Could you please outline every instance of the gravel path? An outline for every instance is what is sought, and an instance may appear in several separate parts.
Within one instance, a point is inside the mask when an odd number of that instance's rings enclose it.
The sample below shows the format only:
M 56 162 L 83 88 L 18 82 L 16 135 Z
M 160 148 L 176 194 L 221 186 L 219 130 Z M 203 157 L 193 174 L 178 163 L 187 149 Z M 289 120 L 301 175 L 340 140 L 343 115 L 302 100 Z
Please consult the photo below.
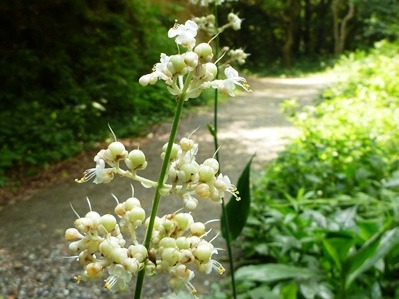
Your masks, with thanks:
M 80 177 L 82 171 L 93 166 L 86 163 L 93 157 L 81 160 L 80 171 L 64 174 L 68 179 L 39 190 L 27 200 L 19 201 L 0 210 L 0 299 L 49 298 L 132 298 L 132 294 L 114 295 L 103 290 L 101 281 L 76 284 L 73 278 L 81 270 L 75 261 L 67 258 L 70 254 L 63 236 L 65 229 L 72 226 L 75 217 L 69 206 L 70 202 L 81 215 L 88 211 L 86 196 L 90 198 L 93 209 L 101 213 L 112 212 L 114 203 L 111 192 L 122 200 L 130 197 L 130 182 L 125 179 L 116 178 L 111 184 L 97 185 L 91 183 L 75 184 L 72 179 Z M 333 80 L 324 78 L 287 79 L 279 78 L 255 78 L 249 81 L 254 92 L 250 94 L 241 94 L 235 98 L 223 101 L 220 107 L 220 127 L 221 155 L 223 172 L 235 182 L 244 165 L 253 154 L 257 154 L 254 163 L 253 174 L 258 173 L 264 164 L 276 157 L 276 153 L 281 150 L 288 141 L 287 137 L 295 136 L 297 132 L 281 113 L 278 105 L 287 98 L 298 98 L 305 103 L 316 97 Z M 213 155 L 212 140 L 206 128 L 206 124 L 212 122 L 212 110 L 206 107 L 197 109 L 183 119 L 180 127 L 181 137 L 186 136 L 197 128 L 194 138 L 200 145 L 197 161 L 201 161 Z M 156 179 L 160 161 L 159 154 L 160 148 L 167 140 L 168 124 L 160 127 L 150 137 L 137 141 L 128 141 L 127 150 L 133 149 L 139 145 L 146 155 L 150 165 L 142 175 Z M 146 279 L 143 299 L 159 298 L 168 292 L 168 288 L 166 276 Z M 201 204 L 193 215 L 200 222 L 220 217 L 220 207 L 211 203 Z M 192 281 L 200 294 L 207 293 L 210 284 L 226 277 L 216 275 L 196 276 Z M 173 199 L 165 199 L 166 203 L 161 201 L 160 214 L 173 212 L 181 207 L 181 203 Z M 152 193 L 137 186 L 135 196 L 141 199 L 147 212 L 151 205 Z M 216 241 L 216 247 L 224 247 L 223 241 L 219 237 Z M 214 224 L 214 232 L 218 232 L 218 225 Z

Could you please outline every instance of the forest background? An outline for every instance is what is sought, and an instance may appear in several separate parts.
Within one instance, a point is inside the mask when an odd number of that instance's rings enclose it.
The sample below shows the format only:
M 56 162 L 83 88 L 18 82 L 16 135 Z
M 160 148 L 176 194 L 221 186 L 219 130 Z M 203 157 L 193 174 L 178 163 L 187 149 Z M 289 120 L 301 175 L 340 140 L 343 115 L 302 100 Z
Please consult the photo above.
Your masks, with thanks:
M 149 71 L 149 66 L 158 60 L 160 52 L 171 53 L 175 47 L 165 34 L 177 17 L 181 22 L 193 15 L 204 14 L 199 9 L 188 5 L 188 1 L 88 0 L 65 0 L 37 1 L 4 0 L 0 6 L 0 186 L 13 185 L 15 177 L 10 177 L 10 170 L 21 176 L 33 173 L 55 161 L 71 157 L 109 135 L 108 128 L 109 123 L 119 137 L 146 134 L 148 126 L 170 116 L 175 102 L 166 100 L 168 96 L 165 91 L 155 85 L 145 89 L 139 88 L 138 78 Z M 368 50 L 377 41 L 384 39 L 395 40 L 398 36 L 399 3 L 395 0 L 244 0 L 231 2 L 219 12 L 235 11 L 244 21 L 241 31 L 221 36 L 223 45 L 242 45 L 244 50 L 251 54 L 244 68 L 247 72 L 265 75 L 280 75 L 295 74 L 295 70 L 308 71 L 318 71 L 333 65 L 336 58 L 345 51 Z M 207 101 L 204 97 L 189 104 L 196 105 Z

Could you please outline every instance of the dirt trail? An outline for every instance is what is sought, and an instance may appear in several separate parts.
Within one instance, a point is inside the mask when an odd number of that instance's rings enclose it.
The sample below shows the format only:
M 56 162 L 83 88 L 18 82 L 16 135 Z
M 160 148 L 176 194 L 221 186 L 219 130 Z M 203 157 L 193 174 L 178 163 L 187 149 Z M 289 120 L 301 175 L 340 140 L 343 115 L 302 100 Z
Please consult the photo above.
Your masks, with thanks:
M 81 171 L 71 174 L 71 179 L 67 182 L 53 185 L 37 192 L 28 201 L 21 201 L 7 207 L 0 211 L 0 297 L 10 295 L 20 298 L 115 298 L 101 290 L 101 282 L 77 286 L 71 279 L 80 269 L 69 261 L 61 258 L 69 255 L 63 236 L 65 229 L 72 226 L 75 217 L 69 206 L 70 202 L 81 215 L 88 211 L 86 196 L 90 198 L 94 210 L 101 213 L 112 212 L 114 203 L 110 193 L 115 194 L 122 201 L 131 195 L 129 180 L 117 178 L 109 184 L 97 185 L 92 183 L 80 184 L 74 183 L 72 178 L 79 177 L 82 171 L 93 165 L 82 165 Z M 249 81 L 253 90 L 252 94 L 242 93 L 234 98 L 225 101 L 220 105 L 219 134 L 221 146 L 220 154 L 223 171 L 235 182 L 248 159 L 256 152 L 252 174 L 258 173 L 264 164 L 274 158 L 287 142 L 287 137 L 295 136 L 297 131 L 280 112 L 279 103 L 288 98 L 297 98 L 306 103 L 315 98 L 333 80 L 326 78 L 299 78 L 295 79 L 277 78 L 255 78 Z M 185 136 L 198 128 L 193 137 L 200 145 L 197 160 L 200 162 L 213 155 L 212 139 L 206 128 L 206 124 L 212 122 L 212 108 L 198 108 L 182 120 L 180 128 L 180 137 Z M 155 179 L 160 165 L 159 151 L 161 147 L 167 140 L 168 124 L 160 127 L 152 136 L 138 142 L 132 141 L 126 149 L 131 150 L 138 145 L 146 154 L 149 164 L 143 175 Z M 194 214 L 196 220 L 203 221 L 220 217 L 220 207 L 211 203 L 201 203 Z M 144 298 L 159 298 L 161 293 L 168 289 L 166 279 L 146 288 Z M 140 198 L 147 212 L 150 207 L 153 193 L 136 185 L 136 197 Z M 165 199 L 161 204 L 160 215 L 180 209 L 181 203 L 174 199 Z M 198 276 L 193 281 L 200 293 L 207 289 L 209 282 L 220 278 L 215 276 L 203 277 Z M 223 243 L 220 239 L 217 246 L 224 247 Z M 218 224 L 214 225 L 214 232 L 218 231 Z

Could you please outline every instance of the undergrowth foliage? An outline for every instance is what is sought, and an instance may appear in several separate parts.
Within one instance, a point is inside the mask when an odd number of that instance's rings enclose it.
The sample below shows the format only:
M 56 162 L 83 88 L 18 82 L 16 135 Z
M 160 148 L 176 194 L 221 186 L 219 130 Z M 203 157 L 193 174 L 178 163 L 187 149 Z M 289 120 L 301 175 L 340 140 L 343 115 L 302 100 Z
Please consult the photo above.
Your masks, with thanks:
M 398 145 L 399 107 L 397 100 L 399 96 L 399 44 L 380 42 L 369 52 L 355 52 L 341 58 L 334 71 L 346 75 L 344 80 L 328 89 L 316 105 L 299 109 L 293 101 L 285 102 L 284 108 L 293 116 L 294 123 L 302 130 L 302 134 L 291 143 L 265 171 L 254 189 L 252 212 L 244 231 L 245 239 L 241 246 L 248 261 L 257 265 L 243 267 L 235 273 L 244 293 L 243 298 L 260 298 L 266 294 L 270 298 L 399 298 L 399 281 L 397 276 L 399 257 L 399 230 L 397 221 L 399 213 L 398 171 L 399 163 Z
M 119 135 L 138 134 L 147 125 L 173 112 L 174 105 L 163 99 L 167 91 L 158 87 L 149 88 L 145 91 L 139 87 L 137 80 L 162 50 L 174 45 L 166 38 L 167 27 L 159 21 L 168 19 L 157 17 L 161 14 L 153 7 L 140 1 L 114 1 L 62 0 L 62 1 L 22 3 L 15 1 L 5 1 L 0 10 L 2 14 L 2 26 L 7 30 L 1 30 L 2 48 L 0 52 L 0 79 L 2 87 L 0 91 L 0 156 L 0 184 L 5 182 L 4 171 L 12 166 L 23 166 L 25 170 L 57 160 L 72 156 L 83 149 L 83 144 L 104 139 L 107 133 L 107 123 L 111 123 L 114 129 L 118 129 Z

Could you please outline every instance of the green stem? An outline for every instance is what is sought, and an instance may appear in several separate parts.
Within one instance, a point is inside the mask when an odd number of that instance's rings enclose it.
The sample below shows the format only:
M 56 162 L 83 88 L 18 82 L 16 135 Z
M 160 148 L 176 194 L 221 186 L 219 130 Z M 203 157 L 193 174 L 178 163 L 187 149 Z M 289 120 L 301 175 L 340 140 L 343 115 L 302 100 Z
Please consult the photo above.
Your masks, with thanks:
M 218 110 L 219 94 L 217 89 L 215 89 L 214 96 L 214 110 L 213 129 L 212 133 L 214 141 L 214 145 L 216 153 L 215 157 L 219 164 L 219 170 L 221 173 L 221 166 L 219 154 L 218 128 Z M 234 269 L 234 264 L 233 257 L 231 236 L 229 232 L 226 235 L 226 245 L 228 253 L 231 283 L 233 298 L 236 299 L 237 297 L 235 278 Z M 228 220 L 226 207 L 224 198 L 222 198 L 221 206 L 222 208 L 222 216 L 227 228 L 230 228 Z M 218 25 L 218 15 L 217 6 L 215 3 L 213 7 L 213 11 L 215 18 L 215 23 L 216 33 L 219 30 Z M 215 56 L 217 60 L 219 57 L 219 46 L 220 48 L 219 39 L 219 35 L 214 39 L 215 45 Z M 215 78 L 218 79 L 219 75 L 219 69 Z
M 155 221 L 157 214 L 161 197 L 161 190 L 163 189 L 166 177 L 167 170 L 169 165 L 171 152 L 176 136 L 186 97 L 186 93 L 193 74 L 189 74 L 186 80 L 186 83 L 183 89 L 181 94 L 177 100 L 177 104 L 170 134 L 165 155 L 159 176 L 152 207 L 151 214 L 144 242 L 144 246 L 148 249 L 150 248 L 151 239 Z M 145 267 L 139 271 L 136 282 L 136 287 L 134 297 L 134 299 L 140 299 L 145 275 Z

